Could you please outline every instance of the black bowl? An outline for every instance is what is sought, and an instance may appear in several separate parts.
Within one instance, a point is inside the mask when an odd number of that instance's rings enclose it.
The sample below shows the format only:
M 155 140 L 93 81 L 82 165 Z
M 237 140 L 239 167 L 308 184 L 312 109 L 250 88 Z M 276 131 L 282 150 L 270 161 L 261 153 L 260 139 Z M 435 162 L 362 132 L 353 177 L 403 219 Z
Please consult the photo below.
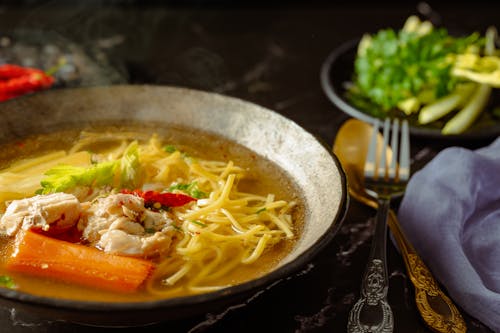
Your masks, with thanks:
M 344 43 L 330 53 L 323 63 L 320 72 L 320 76 L 321 86 L 324 92 L 331 102 L 342 111 L 355 118 L 368 122 L 373 122 L 376 118 L 366 110 L 359 109 L 353 105 L 347 100 L 345 84 L 352 81 L 354 70 L 354 65 L 359 39 L 355 39 Z M 474 125 L 462 134 L 456 135 L 443 135 L 440 130 L 444 123 L 436 122 L 426 125 L 421 125 L 417 123 L 416 115 L 408 117 L 410 125 L 410 133 L 415 136 L 445 140 L 455 141 L 466 140 L 478 140 L 493 139 L 500 135 L 500 122 L 492 118 L 489 113 L 484 111 Z M 487 108 L 500 107 L 500 95 L 498 91 L 494 91 Z
M 338 160 L 325 145 L 321 143 L 312 135 L 290 120 L 272 111 L 244 101 L 216 94 L 172 87 L 146 86 L 113 86 L 49 91 L 0 104 L 0 143 L 16 141 L 29 134 L 51 130 L 62 125 L 79 126 L 86 123 L 106 122 L 118 123 L 125 121 L 152 123 L 164 126 L 181 126 L 218 135 L 244 146 L 281 167 L 297 186 L 305 206 L 305 218 L 303 232 L 290 254 L 285 257 L 274 270 L 259 278 L 215 292 L 185 297 L 179 297 L 156 301 L 121 303 L 71 300 L 42 297 L 0 287 L 0 304 L 19 315 L 23 313 L 51 320 L 63 320 L 87 325 L 108 326 L 134 326 L 176 320 L 215 311 L 236 303 L 301 269 L 334 237 L 347 210 L 347 197 L 346 178 Z

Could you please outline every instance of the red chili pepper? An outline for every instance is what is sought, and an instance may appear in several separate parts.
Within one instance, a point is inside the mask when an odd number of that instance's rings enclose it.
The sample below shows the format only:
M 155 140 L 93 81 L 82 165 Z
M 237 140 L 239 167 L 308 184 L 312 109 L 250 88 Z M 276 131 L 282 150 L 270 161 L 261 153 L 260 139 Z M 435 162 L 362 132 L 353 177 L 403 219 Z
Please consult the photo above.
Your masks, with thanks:
M 132 191 L 124 189 L 125 190 L 120 191 L 125 194 L 132 194 L 140 197 L 144 199 L 146 205 L 151 204 L 159 203 L 163 206 L 170 207 L 177 207 L 182 206 L 192 201 L 196 201 L 196 199 L 190 196 L 183 194 L 166 192 L 168 193 L 162 193 L 155 191 L 148 191 L 134 190 Z
M 54 82 L 54 78 L 45 74 L 44 72 L 36 70 L 38 71 L 33 71 L 26 75 L 14 78 L 4 81 L 0 81 L 0 91 L 6 95 L 11 94 L 11 95 L 32 92 L 46 88 L 50 87 Z
M 0 80 L 7 80 L 13 78 L 19 77 L 30 73 L 31 70 L 35 70 L 32 68 L 24 67 L 17 65 L 9 64 L 5 64 L 0 66 Z
M 4 101 L 24 94 L 37 91 L 51 87 L 55 81 L 53 77 L 38 69 L 31 68 L 8 64 L 0 65 L 0 101 Z
M 17 97 L 17 95 L 9 94 L 5 94 L 0 91 L 0 102 L 3 101 L 16 97 Z

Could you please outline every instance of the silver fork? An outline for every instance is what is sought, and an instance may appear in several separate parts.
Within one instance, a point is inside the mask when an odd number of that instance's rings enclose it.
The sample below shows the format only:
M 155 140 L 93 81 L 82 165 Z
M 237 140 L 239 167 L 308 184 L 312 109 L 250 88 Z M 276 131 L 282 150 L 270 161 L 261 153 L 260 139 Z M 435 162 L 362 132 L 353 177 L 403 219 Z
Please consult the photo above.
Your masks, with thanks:
M 378 202 L 378 210 L 376 215 L 374 236 L 372 241 L 370 255 L 364 274 L 361 286 L 360 297 L 349 313 L 348 328 L 348 333 L 386 333 L 393 332 L 394 324 L 392 311 L 387 300 L 388 286 L 388 280 L 386 256 L 387 221 L 391 198 L 403 193 L 410 175 L 410 148 L 408 122 L 404 120 L 399 130 L 399 120 L 395 119 L 392 123 L 392 133 L 391 137 L 392 157 L 389 163 L 387 163 L 387 156 L 390 126 L 390 120 L 385 118 L 383 130 L 383 144 L 380 154 L 377 153 L 377 136 L 379 131 L 380 123 L 377 119 L 373 127 L 373 131 L 364 167 L 364 181 L 365 191 Z M 401 133 L 401 141 L 397 140 Z

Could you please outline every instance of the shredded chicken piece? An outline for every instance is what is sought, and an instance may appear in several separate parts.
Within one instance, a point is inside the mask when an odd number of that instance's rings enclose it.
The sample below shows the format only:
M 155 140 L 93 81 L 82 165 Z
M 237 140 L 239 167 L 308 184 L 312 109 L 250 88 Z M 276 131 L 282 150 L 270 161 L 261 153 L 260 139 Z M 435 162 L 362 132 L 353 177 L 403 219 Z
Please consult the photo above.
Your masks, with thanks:
M 82 237 L 92 245 L 106 252 L 121 255 L 151 257 L 168 252 L 175 232 L 172 226 L 172 218 L 164 211 L 158 212 L 152 211 L 144 207 L 144 200 L 137 196 L 129 194 L 113 194 L 106 197 L 99 198 L 92 202 L 83 204 L 84 211 L 77 227 L 82 231 Z
M 130 216 L 130 211 L 135 212 L 138 214 L 145 210 L 143 199 L 133 195 L 125 194 L 115 194 L 104 197 L 101 197 L 88 204 L 84 204 L 84 211 L 78 225 L 79 230 L 83 231 L 83 238 L 91 243 L 97 243 L 101 237 L 102 233 L 106 230 L 117 220 L 124 219 L 132 222 L 137 220 L 138 216 L 133 219 Z
M 144 236 L 129 234 L 122 230 L 118 229 L 108 229 L 102 236 L 98 244 L 98 246 L 106 252 L 111 253 L 134 256 L 151 256 L 168 250 L 172 241 L 171 237 L 166 234 L 161 232 L 157 232 L 150 236 Z
M 45 231 L 54 230 L 63 231 L 68 229 L 76 224 L 82 211 L 80 203 L 74 195 L 63 193 L 55 193 L 46 195 L 39 195 L 29 198 L 12 201 L 7 208 L 5 213 L 0 220 L 0 234 L 11 236 L 15 234 L 21 228 L 26 230 L 32 228 L 39 228 Z
M 143 199 L 137 196 L 129 194 L 114 194 L 98 198 L 91 202 L 80 203 L 75 195 L 63 193 L 56 193 L 47 195 L 39 195 L 25 199 L 13 201 L 7 208 L 5 213 L 0 220 L 0 235 L 12 236 L 21 228 L 25 229 L 38 228 L 45 231 L 55 231 L 62 232 L 76 225 L 82 233 L 82 238 L 93 246 L 109 253 L 132 256 L 150 257 L 168 253 L 176 230 L 172 226 L 173 220 L 167 211 L 156 212 L 145 208 Z

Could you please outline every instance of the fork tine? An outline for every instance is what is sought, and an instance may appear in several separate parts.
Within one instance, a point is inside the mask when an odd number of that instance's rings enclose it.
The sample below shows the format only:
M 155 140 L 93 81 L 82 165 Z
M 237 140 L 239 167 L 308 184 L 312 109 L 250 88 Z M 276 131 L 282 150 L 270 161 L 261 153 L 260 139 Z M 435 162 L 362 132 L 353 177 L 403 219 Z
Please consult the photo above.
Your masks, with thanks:
M 408 122 L 409 121 L 405 120 L 402 122 L 401 139 L 400 156 L 398 176 L 400 181 L 406 181 L 409 179 L 410 169 L 410 144 L 409 133 Z
M 399 140 L 398 142 L 399 128 L 399 120 L 400 119 L 396 118 L 393 120 L 392 129 L 391 142 L 392 152 L 392 156 L 388 172 L 388 177 L 391 181 L 392 180 L 396 178 L 396 167 L 398 152 L 398 146 Z
M 385 179 L 386 175 L 387 154 L 387 150 L 389 142 L 389 136 L 390 122 L 389 118 L 386 118 L 384 122 L 383 131 L 383 144 L 379 162 L 378 165 L 378 170 L 376 174 L 384 179 Z
M 365 178 L 374 178 L 376 173 L 375 172 L 377 144 L 377 136 L 379 129 L 380 124 L 379 120 L 375 120 L 373 127 L 372 135 L 371 136 L 367 154 L 364 169 L 364 174 Z

